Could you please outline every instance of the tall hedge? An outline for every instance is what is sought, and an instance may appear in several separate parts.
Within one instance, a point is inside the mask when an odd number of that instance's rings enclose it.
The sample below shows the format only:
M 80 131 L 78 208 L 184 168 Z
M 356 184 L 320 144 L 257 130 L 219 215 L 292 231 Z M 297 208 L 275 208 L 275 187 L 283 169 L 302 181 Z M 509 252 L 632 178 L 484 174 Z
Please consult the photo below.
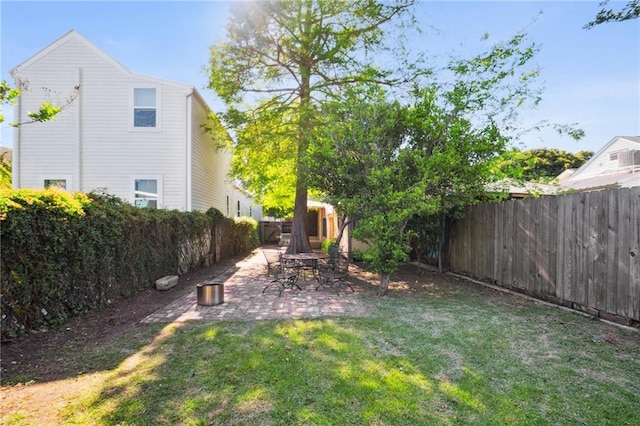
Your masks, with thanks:
M 104 306 L 119 298 L 129 296 L 153 286 L 156 278 L 181 273 L 204 264 L 213 249 L 212 232 L 216 215 L 199 213 L 136 208 L 116 198 L 94 194 L 69 193 L 56 189 L 41 190 L 0 190 L 0 300 L 2 308 L 1 332 L 3 340 L 16 338 L 27 331 L 64 322 L 70 317 Z M 238 243 L 247 250 L 253 243 Z M 231 231 L 237 238 L 236 226 L 230 226 Z M 240 254 L 234 251 L 223 257 Z

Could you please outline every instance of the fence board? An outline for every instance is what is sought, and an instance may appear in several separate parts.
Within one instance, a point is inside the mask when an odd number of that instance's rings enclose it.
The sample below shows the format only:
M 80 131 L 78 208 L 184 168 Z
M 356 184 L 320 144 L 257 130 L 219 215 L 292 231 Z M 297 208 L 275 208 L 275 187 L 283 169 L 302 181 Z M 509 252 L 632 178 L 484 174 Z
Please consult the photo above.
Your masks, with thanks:
M 616 236 L 617 242 L 617 252 L 616 265 L 615 269 L 617 273 L 616 282 L 618 287 L 617 292 L 616 309 L 615 313 L 624 317 L 628 317 L 630 305 L 629 301 L 630 281 L 629 283 L 630 272 L 629 268 L 630 262 L 630 239 L 624 238 L 625 235 L 630 235 L 631 230 L 630 215 L 630 193 L 628 189 L 617 191 L 618 197 L 617 220 L 617 227 L 618 231 Z
M 476 206 L 470 210 L 467 217 L 456 222 L 452 244 L 450 264 L 453 269 L 543 298 L 557 301 L 593 312 L 604 312 L 640 322 L 640 187 L 575 194 L 531 200 L 511 200 L 500 204 Z
M 496 228 L 496 232 L 500 233 L 500 229 L 504 229 L 502 271 L 502 281 L 498 281 L 511 286 L 513 279 L 513 237 L 514 239 L 513 232 L 514 225 L 513 214 L 514 203 L 510 202 L 505 204 L 504 203 L 504 208 L 498 209 L 505 212 L 503 226 L 499 223 Z
M 640 216 L 640 187 L 636 187 L 631 190 L 629 207 L 630 217 L 630 240 L 629 244 L 630 248 L 628 253 L 629 263 L 629 292 L 628 296 L 629 304 L 629 315 L 631 318 L 640 319 Z
M 593 278 L 595 298 L 593 304 L 598 310 L 607 311 L 607 294 L 609 287 L 607 280 L 606 271 L 607 244 L 608 212 L 608 191 L 600 191 L 595 193 L 596 201 L 594 208 L 595 218 L 593 225 L 593 238 L 595 254 Z
M 547 242 L 547 272 L 546 283 L 547 293 L 559 299 L 558 288 L 558 279 L 556 263 L 557 259 L 557 253 L 556 236 L 558 232 L 557 226 L 558 222 L 557 197 L 550 197 L 548 200 L 548 206 L 546 210 L 547 232 L 546 236 Z
M 607 245 L 605 265 L 606 271 L 605 270 L 607 287 L 606 310 L 613 313 L 619 312 L 617 299 L 619 287 L 625 287 L 618 284 L 618 257 L 619 253 L 618 249 L 619 207 L 619 199 L 624 196 L 625 191 L 608 191 L 608 196 L 606 236 L 606 243 Z
M 576 302 L 582 305 L 587 305 L 589 284 L 587 271 L 589 267 L 585 261 L 588 248 L 588 207 L 586 203 L 587 193 L 580 194 L 580 202 L 576 204 L 576 213 L 577 241 L 578 245 L 576 253 L 576 279 L 575 294 Z

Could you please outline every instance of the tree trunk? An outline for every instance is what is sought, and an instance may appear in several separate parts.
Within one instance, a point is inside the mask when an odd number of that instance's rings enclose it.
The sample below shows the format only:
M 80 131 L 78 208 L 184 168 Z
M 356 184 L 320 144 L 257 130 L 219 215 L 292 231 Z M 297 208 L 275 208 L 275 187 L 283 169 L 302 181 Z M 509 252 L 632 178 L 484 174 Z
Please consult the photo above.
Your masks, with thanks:
M 307 189 L 305 184 L 297 184 L 291 235 L 289 245 L 286 252 L 290 254 L 297 253 L 306 253 L 312 251 L 310 245 L 307 234 L 306 229 L 307 201 Z
M 335 240 L 337 245 L 339 246 L 343 236 L 346 228 L 352 221 L 349 217 L 346 216 L 340 219 L 339 220 L 339 229 L 338 234 Z
M 287 249 L 287 253 L 304 253 L 312 251 L 309 242 L 306 227 L 308 190 L 307 185 L 307 163 L 306 158 L 313 126 L 314 115 L 310 97 L 311 77 L 311 66 L 314 61 L 310 58 L 300 58 L 299 68 L 300 76 L 299 94 L 300 98 L 298 132 L 298 140 L 296 166 L 296 192 L 290 244 Z M 303 28 L 301 41 L 303 46 L 302 51 L 311 53 L 314 40 L 312 33 L 312 1 L 307 1 L 305 5 L 305 15 L 303 21 Z
M 380 285 L 377 294 L 379 296 L 385 295 L 387 293 L 389 285 L 390 277 L 391 273 L 380 274 Z

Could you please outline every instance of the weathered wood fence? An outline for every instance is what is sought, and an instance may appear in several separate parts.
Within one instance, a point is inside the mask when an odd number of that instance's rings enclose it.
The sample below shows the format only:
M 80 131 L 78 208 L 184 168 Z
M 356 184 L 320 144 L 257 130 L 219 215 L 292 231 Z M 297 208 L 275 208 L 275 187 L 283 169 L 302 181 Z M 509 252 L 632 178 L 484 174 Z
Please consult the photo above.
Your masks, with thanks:
M 640 322 L 640 187 L 636 187 L 523 200 L 512 200 L 501 203 L 473 206 L 463 220 L 458 220 L 454 226 L 450 243 L 450 267 L 455 271 L 539 298 L 626 323 Z

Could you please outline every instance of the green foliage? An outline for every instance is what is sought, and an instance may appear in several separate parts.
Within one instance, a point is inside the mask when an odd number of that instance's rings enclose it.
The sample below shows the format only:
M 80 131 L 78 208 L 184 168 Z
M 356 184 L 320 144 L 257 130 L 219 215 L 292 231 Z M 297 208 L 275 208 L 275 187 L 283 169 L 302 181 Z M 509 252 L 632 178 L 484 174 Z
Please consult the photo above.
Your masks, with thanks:
M 303 223 L 308 193 L 306 162 L 312 136 L 318 125 L 318 112 L 325 103 L 340 96 L 345 87 L 356 84 L 394 83 L 388 72 L 373 66 L 352 52 L 368 53 L 381 46 L 386 24 L 405 14 L 415 0 L 403 0 L 391 3 L 368 0 L 363 1 L 319 0 L 301 2 L 269 0 L 258 2 L 236 2 L 231 7 L 226 39 L 211 48 L 209 86 L 226 102 L 228 109 L 223 116 L 224 122 L 236 132 L 232 173 L 266 210 L 284 217 L 294 212 L 294 234 L 304 231 Z M 297 247 L 302 238 L 292 235 L 292 247 Z
M 28 115 L 32 122 L 44 122 L 49 120 L 61 111 L 62 111 L 62 107 L 58 106 L 52 104 L 47 102 L 43 102 L 38 110 L 34 112 L 28 112 Z
M 630 0 L 621 10 L 617 11 L 603 8 L 609 3 L 609 0 L 605 0 L 600 2 L 599 6 L 601 9 L 594 20 L 585 25 L 583 28 L 590 29 L 597 25 L 612 22 L 620 22 L 633 19 L 636 19 L 640 17 L 640 1 L 636 0 Z
M 4 116 L 1 109 L 2 105 L 9 104 L 14 104 L 16 99 L 20 94 L 20 90 L 16 88 L 9 86 L 5 80 L 1 80 L 0 83 L 0 123 L 4 123 Z
M 57 188 L 43 190 L 0 190 L 0 235 L 1 265 L 2 339 L 14 338 L 29 330 L 64 322 L 67 318 L 104 306 L 121 297 L 126 297 L 153 286 L 156 279 L 166 275 L 174 275 L 202 265 L 211 248 L 211 229 L 231 220 L 220 218 L 219 212 L 211 210 L 209 214 L 137 208 L 114 197 L 96 194 L 69 193 Z M 242 253 L 255 245 L 256 225 L 240 223 L 235 234 L 237 252 L 226 256 Z
M 19 122 L 11 123 L 10 126 L 17 127 L 24 124 L 29 124 L 39 122 L 44 122 L 52 120 L 56 115 L 73 103 L 79 94 L 80 86 L 76 86 L 71 94 L 66 100 L 64 104 L 56 105 L 46 101 L 41 104 L 38 110 L 27 113 L 29 120 L 24 122 Z M 10 86 L 4 79 L 0 83 L 0 106 L 7 104 L 15 104 L 16 100 L 21 94 L 21 90 Z M 0 123 L 4 122 L 4 116 L 0 110 Z M 50 90 L 45 88 L 45 91 L 49 92 Z
M 442 231 L 441 224 L 441 219 L 439 215 L 432 215 L 420 216 L 416 215 L 410 219 L 406 226 L 405 235 L 408 244 L 412 249 L 416 260 L 420 261 L 423 257 L 427 257 L 430 261 L 435 259 L 434 255 L 439 255 L 439 249 L 442 243 L 441 238 Z
M 581 151 L 575 154 L 570 153 L 565 151 L 551 148 L 541 148 L 522 151 L 515 149 L 504 152 L 496 159 L 495 166 L 498 172 L 502 173 L 506 177 L 521 179 L 527 181 L 548 182 L 554 179 L 563 171 L 572 168 L 579 168 L 594 155 L 592 151 Z
M 347 93 L 351 96 L 325 108 L 326 120 L 319 132 L 309 168 L 314 171 L 312 182 L 326 194 L 326 199 L 345 216 L 358 221 L 353 235 L 371 244 L 364 257 L 381 276 L 381 292 L 385 293 L 389 275 L 409 250 L 404 230 L 411 217 L 451 214 L 485 197 L 484 185 L 496 178 L 492 175 L 493 159 L 507 148 L 520 109 L 525 106 L 534 106 L 539 102 L 540 89 L 534 84 L 539 71 L 531 62 L 538 50 L 536 44 L 528 44 L 525 35 L 518 34 L 506 42 L 499 43 L 474 58 L 453 60 L 448 68 L 452 81 L 432 82 L 424 87 L 417 87 L 402 102 L 389 102 L 385 93 L 364 87 Z
M 321 245 L 321 250 L 325 253 L 329 253 L 329 252 L 332 248 L 333 247 L 337 247 L 337 245 L 336 241 L 331 239 L 326 239 L 328 240 L 324 240 Z
M 232 236 L 233 242 L 233 256 L 247 254 L 260 245 L 260 239 L 258 231 L 258 224 L 256 220 L 251 217 L 236 217 L 234 220 L 234 224 Z
M 11 161 L 6 158 L 7 152 L 0 154 L 0 190 L 5 189 L 12 189 L 12 165 Z

